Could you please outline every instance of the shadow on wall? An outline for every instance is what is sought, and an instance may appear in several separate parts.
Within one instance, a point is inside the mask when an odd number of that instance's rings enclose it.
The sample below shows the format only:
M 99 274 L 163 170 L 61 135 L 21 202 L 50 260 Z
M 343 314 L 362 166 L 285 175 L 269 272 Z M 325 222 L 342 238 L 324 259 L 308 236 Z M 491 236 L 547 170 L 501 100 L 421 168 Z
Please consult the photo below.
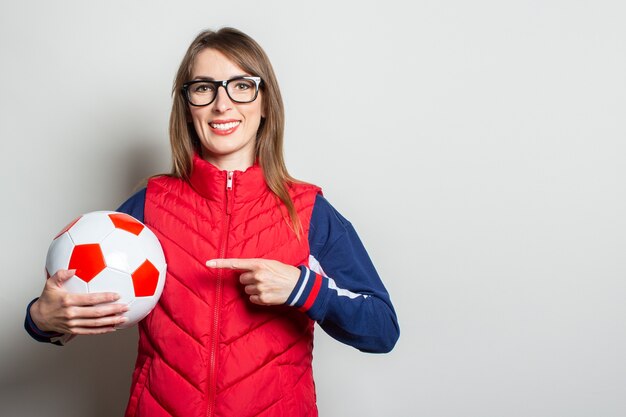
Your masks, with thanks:
M 146 138 L 137 138 L 125 150 L 126 158 L 119 156 L 113 156 L 123 160 L 125 172 L 124 178 L 126 181 L 125 187 L 132 193 L 146 186 L 148 178 L 154 175 L 168 173 L 170 168 L 169 151 L 166 145 L 160 144 L 159 149 L 166 152 L 164 158 L 156 157 L 157 152 L 154 148 L 155 140 Z
M 123 147 L 115 148 L 113 153 L 110 148 L 107 151 L 112 154 L 106 157 L 109 161 L 116 161 L 115 168 L 117 172 L 117 179 L 121 180 L 116 187 L 121 193 L 121 202 L 142 188 L 146 186 L 148 180 L 151 176 L 169 172 L 169 154 L 166 145 L 162 144 L 155 148 L 155 140 L 143 137 L 136 137 L 133 139 L 129 139 Z M 104 176 L 102 181 L 108 181 Z
M 86 416 L 101 417 L 122 416 L 128 399 L 132 372 L 136 355 L 137 331 L 134 327 L 107 335 L 77 337 L 66 346 L 62 347 L 46 344 L 35 345 L 26 355 L 23 351 L 10 355 L 14 360 L 8 372 L 4 372 L 0 380 L 0 414 L 4 416 L 40 416 L 44 415 L 73 417 Z M 38 343 L 32 340 L 22 341 L 21 346 Z M 24 331 L 23 338 L 30 338 Z

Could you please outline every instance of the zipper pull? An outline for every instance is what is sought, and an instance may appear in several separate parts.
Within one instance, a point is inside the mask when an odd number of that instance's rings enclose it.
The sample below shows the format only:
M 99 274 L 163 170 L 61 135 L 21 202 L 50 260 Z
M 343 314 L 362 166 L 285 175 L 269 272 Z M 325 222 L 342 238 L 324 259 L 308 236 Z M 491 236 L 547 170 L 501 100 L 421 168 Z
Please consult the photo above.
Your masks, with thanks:
M 227 176 L 227 180 L 226 189 L 228 190 L 232 190 L 233 176 L 233 171 L 228 171 Z
M 227 175 L 226 192 L 226 212 L 229 216 L 230 215 L 232 211 L 233 199 L 232 193 L 233 187 L 233 180 L 234 172 L 232 171 L 228 171 Z

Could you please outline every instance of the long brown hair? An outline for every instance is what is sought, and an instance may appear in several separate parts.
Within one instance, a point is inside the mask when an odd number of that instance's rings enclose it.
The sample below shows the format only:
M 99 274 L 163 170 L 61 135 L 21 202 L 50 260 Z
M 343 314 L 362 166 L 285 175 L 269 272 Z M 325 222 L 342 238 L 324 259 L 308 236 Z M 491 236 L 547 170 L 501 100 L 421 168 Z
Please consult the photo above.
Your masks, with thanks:
M 207 30 L 200 33 L 190 45 L 179 67 L 172 90 L 173 100 L 169 130 L 172 153 L 172 170 L 171 175 L 188 181 L 192 168 L 192 160 L 194 152 L 201 154 L 201 147 L 194 127 L 189 121 L 187 103 L 182 93 L 182 85 L 190 79 L 193 66 L 197 55 L 206 48 L 211 48 L 220 52 L 245 71 L 262 79 L 262 103 L 264 117 L 256 134 L 255 157 L 261 168 L 267 184 L 270 189 L 285 205 L 296 235 L 300 237 L 301 225 L 292 200 L 288 192 L 288 184 L 299 182 L 289 175 L 284 161 L 283 150 L 284 122 L 284 108 L 277 80 L 268 57 L 258 43 L 250 37 L 237 29 L 225 27 L 217 31 Z

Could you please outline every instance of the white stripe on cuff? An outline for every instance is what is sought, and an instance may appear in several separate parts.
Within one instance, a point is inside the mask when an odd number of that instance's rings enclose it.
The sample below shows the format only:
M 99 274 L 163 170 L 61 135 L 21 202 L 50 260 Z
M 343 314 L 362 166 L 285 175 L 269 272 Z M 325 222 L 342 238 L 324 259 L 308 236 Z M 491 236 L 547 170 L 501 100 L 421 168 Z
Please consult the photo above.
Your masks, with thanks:
M 306 271 L 305 276 L 303 282 L 296 295 L 296 296 L 293 301 L 288 305 L 293 306 L 297 303 L 297 302 L 301 296 L 307 284 L 310 273 L 310 269 L 305 267 Z

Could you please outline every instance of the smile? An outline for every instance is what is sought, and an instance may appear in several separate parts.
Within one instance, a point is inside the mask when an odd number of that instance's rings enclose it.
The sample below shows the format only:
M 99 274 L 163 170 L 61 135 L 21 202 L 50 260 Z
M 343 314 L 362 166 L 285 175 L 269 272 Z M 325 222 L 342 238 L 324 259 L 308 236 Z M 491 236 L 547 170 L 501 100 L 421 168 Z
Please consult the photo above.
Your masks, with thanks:
M 210 123 L 210 125 L 213 129 L 224 130 L 228 130 L 239 125 L 242 122 L 238 121 L 232 121 L 234 122 L 222 123 Z
M 235 131 L 238 127 L 242 121 L 235 120 L 227 121 L 218 121 L 210 122 L 209 125 L 212 131 L 217 134 L 222 135 L 226 135 L 230 134 Z

